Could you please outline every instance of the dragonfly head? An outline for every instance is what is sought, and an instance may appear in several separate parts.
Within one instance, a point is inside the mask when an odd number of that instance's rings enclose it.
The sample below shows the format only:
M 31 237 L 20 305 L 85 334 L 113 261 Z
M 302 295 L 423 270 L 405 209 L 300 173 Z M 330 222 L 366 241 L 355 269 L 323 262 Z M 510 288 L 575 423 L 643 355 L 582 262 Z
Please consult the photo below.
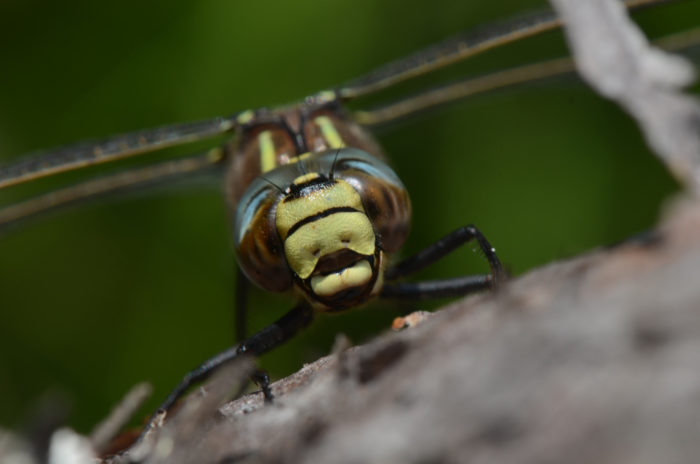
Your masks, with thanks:
M 343 149 L 316 155 L 306 160 L 304 171 L 300 172 L 299 167 L 286 165 L 265 174 L 264 179 L 250 187 L 253 191 L 244 195 L 236 217 L 237 248 L 239 263 L 248 277 L 263 288 L 274 291 L 294 290 L 321 311 L 336 311 L 359 305 L 378 293 L 381 289 L 386 258 L 384 253 L 396 251 L 405 240 L 410 220 L 410 202 L 405 189 L 390 168 L 367 153 L 354 149 Z

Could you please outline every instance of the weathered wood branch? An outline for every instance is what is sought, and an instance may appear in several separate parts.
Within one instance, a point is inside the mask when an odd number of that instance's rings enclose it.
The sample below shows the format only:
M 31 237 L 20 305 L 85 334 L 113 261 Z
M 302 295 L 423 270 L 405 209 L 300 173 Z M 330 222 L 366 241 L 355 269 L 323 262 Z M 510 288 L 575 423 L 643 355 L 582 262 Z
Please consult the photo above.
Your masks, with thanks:
M 656 231 L 623 244 L 543 267 L 510 282 L 501 292 L 472 297 L 449 306 L 417 326 L 398 333 L 388 333 L 365 345 L 343 350 L 307 366 L 295 374 L 274 384 L 277 403 L 263 406 L 260 394 L 247 395 L 223 406 L 218 412 L 214 405 L 231 392 L 215 381 L 212 395 L 191 413 L 173 419 L 160 430 L 147 462 L 383 463 L 462 462 L 630 462 L 685 462 L 700 454 L 700 256 L 700 203 L 679 205 Z
M 700 190 L 700 101 L 682 91 L 695 80 L 695 71 L 691 63 L 683 58 L 651 46 L 641 30 L 630 18 L 622 3 L 617 0 L 550 0 L 565 25 L 564 29 L 577 69 L 584 80 L 601 95 L 616 102 L 637 122 L 648 144 L 676 178 L 697 194 Z

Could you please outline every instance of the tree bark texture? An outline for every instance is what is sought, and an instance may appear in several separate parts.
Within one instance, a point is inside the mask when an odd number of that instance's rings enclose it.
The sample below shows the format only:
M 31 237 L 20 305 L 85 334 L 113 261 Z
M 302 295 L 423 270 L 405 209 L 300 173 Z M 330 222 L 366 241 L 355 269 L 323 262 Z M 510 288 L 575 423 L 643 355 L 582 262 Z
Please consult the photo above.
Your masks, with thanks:
M 700 455 L 700 232 L 700 203 L 682 202 L 655 231 L 611 247 L 540 268 L 508 283 L 502 290 L 465 299 L 439 311 L 420 324 L 397 333 L 387 333 L 368 344 L 334 352 L 273 385 L 276 403 L 264 406 L 260 394 L 247 395 L 217 409 L 213 406 L 230 392 L 217 377 L 203 399 L 197 395 L 152 438 L 147 462 L 379 463 L 537 463 L 550 462 L 683 463 Z M 226 385 L 246 374 L 242 372 L 224 377 Z

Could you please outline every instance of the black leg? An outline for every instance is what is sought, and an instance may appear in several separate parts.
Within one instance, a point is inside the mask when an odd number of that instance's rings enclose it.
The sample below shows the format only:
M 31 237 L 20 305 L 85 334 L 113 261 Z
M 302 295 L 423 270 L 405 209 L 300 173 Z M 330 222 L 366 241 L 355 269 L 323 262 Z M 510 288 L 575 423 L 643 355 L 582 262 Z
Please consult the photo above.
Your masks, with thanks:
M 247 331 L 247 313 L 248 295 L 250 287 L 250 282 L 243 272 L 238 268 L 236 280 L 235 313 L 235 338 L 236 343 L 241 343 L 246 339 Z M 270 387 L 270 379 L 268 373 L 263 370 L 258 370 L 252 375 L 252 380 L 259 385 L 264 396 L 265 402 L 271 404 L 273 401 L 273 396 Z
M 247 312 L 248 294 L 250 283 L 244 273 L 238 268 L 236 279 L 235 296 L 235 326 L 234 331 L 236 343 L 240 343 L 245 340 L 247 333 Z
M 485 256 L 491 269 L 492 276 L 490 286 L 496 286 L 505 280 L 505 274 L 494 249 L 480 231 L 474 225 L 469 225 L 460 228 L 447 235 L 420 252 L 388 269 L 385 276 L 388 281 L 414 273 L 432 264 L 471 240 L 476 240 Z M 438 285 L 434 283 L 430 285 Z
M 420 282 L 412 282 L 391 284 L 387 284 L 382 288 L 381 297 L 383 298 L 415 300 L 424 300 L 462 296 L 472 292 L 483 290 L 492 287 L 492 275 L 476 275 L 450 279 Z
M 224 364 L 243 354 L 249 354 L 257 357 L 283 343 L 309 324 L 313 317 L 313 310 L 307 303 L 302 302 L 272 324 L 253 335 L 245 341 L 218 354 L 209 359 L 193 370 L 188 373 L 160 406 L 147 425 L 141 433 L 142 438 L 153 425 L 154 421 L 163 411 L 168 411 L 179 398 L 193 385 L 206 379 L 217 369 Z M 263 379 L 262 389 L 269 394 L 269 377 L 265 383 Z
M 253 375 L 253 381 L 260 386 L 261 390 L 263 394 L 265 403 L 270 404 L 273 402 L 274 397 L 270 388 L 270 379 L 267 371 L 263 370 L 257 370 Z
M 306 302 L 302 302 L 272 324 L 264 328 L 250 337 L 238 346 L 238 354 L 242 354 L 246 353 L 258 356 L 267 352 L 289 339 L 299 331 L 309 325 L 313 318 L 313 310 Z

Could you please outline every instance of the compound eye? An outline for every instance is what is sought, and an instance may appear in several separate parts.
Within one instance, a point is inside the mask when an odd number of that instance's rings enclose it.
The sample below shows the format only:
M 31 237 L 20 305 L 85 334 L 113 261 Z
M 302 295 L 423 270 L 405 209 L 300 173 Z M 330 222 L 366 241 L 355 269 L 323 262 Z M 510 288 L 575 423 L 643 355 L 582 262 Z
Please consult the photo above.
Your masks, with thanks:
M 237 210 L 234 225 L 234 235 L 237 258 L 240 268 L 249 279 L 261 288 L 274 292 L 283 292 L 289 290 L 292 285 L 292 276 L 284 257 L 283 246 L 275 227 L 274 218 L 274 207 L 281 195 L 266 182 L 256 180 L 244 194 Z

